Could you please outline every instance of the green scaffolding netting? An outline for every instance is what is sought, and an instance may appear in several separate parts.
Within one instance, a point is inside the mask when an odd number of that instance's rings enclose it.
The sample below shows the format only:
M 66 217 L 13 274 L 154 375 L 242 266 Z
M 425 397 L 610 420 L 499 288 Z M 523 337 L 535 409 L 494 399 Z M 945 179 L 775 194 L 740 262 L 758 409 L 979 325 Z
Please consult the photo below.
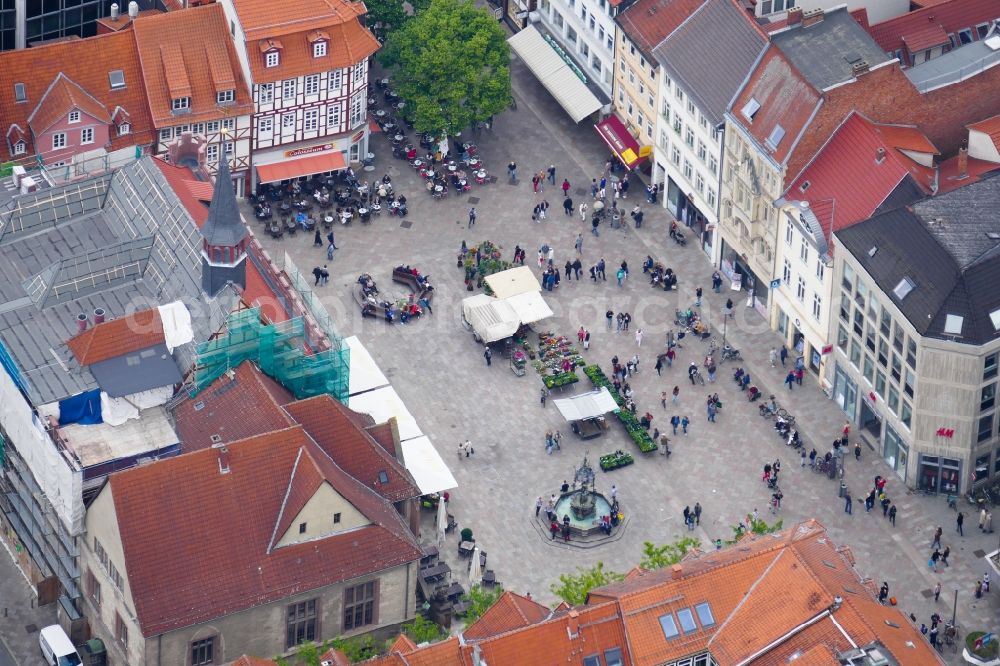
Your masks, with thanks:
M 197 346 L 192 395 L 196 395 L 228 370 L 247 360 L 256 362 L 264 373 L 278 381 L 300 399 L 327 393 L 346 404 L 349 393 L 349 348 L 340 337 L 331 339 L 331 349 L 321 352 L 307 353 L 304 321 L 300 317 L 274 324 L 262 324 L 258 307 L 229 314 L 226 333 Z

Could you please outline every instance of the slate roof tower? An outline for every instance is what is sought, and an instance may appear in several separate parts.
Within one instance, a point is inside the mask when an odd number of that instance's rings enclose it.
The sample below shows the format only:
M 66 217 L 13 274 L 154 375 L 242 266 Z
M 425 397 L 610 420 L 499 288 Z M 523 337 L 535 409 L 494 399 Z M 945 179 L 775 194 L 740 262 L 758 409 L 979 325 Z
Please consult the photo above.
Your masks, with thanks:
M 202 289 L 208 296 L 214 296 L 228 283 L 233 283 L 242 289 L 246 287 L 246 260 L 247 230 L 242 221 L 234 191 L 227 159 L 221 159 L 214 187 L 213 195 L 207 219 L 201 230 L 203 238 L 202 259 Z

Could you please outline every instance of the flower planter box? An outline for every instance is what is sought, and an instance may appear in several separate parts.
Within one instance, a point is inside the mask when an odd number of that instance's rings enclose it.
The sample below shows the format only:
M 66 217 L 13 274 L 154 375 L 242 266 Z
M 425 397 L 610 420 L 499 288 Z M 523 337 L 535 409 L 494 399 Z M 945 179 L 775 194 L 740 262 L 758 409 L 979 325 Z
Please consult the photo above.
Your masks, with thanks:
M 566 372 L 553 375 L 544 375 L 542 379 L 546 388 L 551 389 L 564 387 L 579 381 L 579 379 L 575 372 Z
M 646 429 L 642 427 L 637 417 L 629 411 L 624 408 L 624 400 L 604 374 L 598 365 L 591 365 L 584 368 L 584 373 L 596 388 L 605 387 L 619 406 L 616 416 L 626 429 L 631 439 L 643 453 L 650 453 L 658 450 L 658 446 Z
M 614 453 L 602 455 L 599 460 L 600 467 L 604 471 L 609 471 L 623 467 L 634 463 L 634 457 L 630 454 L 620 451 Z

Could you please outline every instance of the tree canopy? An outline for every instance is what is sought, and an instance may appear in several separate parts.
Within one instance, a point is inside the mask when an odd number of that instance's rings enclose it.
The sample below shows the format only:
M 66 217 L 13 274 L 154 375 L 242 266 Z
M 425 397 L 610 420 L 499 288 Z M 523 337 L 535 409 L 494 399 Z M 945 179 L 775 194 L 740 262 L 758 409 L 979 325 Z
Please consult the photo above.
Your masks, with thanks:
M 560 574 L 558 584 L 552 584 L 550 588 L 554 594 L 571 605 L 576 606 L 585 604 L 589 590 L 623 580 L 623 574 L 604 569 L 604 563 L 599 561 L 596 565 L 588 569 L 579 567 L 577 575 L 567 574 Z
M 684 537 L 675 542 L 658 546 L 651 542 L 644 542 L 643 556 L 640 565 L 643 569 L 652 570 L 667 567 L 677 563 L 692 549 L 700 547 L 700 540 L 689 537 Z
M 410 18 L 424 9 L 430 4 L 430 0 L 410 0 L 404 4 L 401 0 L 366 0 L 367 14 L 366 24 L 382 42 L 392 32 L 402 27 Z
M 489 12 L 474 6 L 471 0 L 431 0 L 430 5 L 389 35 L 378 59 L 392 71 L 394 88 L 406 104 L 404 111 L 418 132 L 453 135 L 504 110 L 510 104 L 510 55 L 505 32 Z

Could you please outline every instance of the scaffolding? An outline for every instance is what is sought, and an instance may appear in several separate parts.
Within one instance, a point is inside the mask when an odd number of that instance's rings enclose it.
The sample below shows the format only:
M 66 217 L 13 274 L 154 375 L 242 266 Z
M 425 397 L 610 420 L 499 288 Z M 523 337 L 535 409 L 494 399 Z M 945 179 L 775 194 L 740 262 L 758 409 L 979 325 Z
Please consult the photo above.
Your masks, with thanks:
M 259 308 L 251 308 L 230 314 L 225 331 L 218 337 L 197 346 L 192 390 L 189 394 L 193 397 L 222 375 L 247 360 L 256 362 L 264 373 L 281 383 L 299 399 L 327 393 L 346 405 L 349 393 L 349 347 L 338 337 L 331 340 L 332 349 L 311 353 L 307 344 L 304 319 L 299 317 L 283 322 L 268 324 L 262 323 Z

